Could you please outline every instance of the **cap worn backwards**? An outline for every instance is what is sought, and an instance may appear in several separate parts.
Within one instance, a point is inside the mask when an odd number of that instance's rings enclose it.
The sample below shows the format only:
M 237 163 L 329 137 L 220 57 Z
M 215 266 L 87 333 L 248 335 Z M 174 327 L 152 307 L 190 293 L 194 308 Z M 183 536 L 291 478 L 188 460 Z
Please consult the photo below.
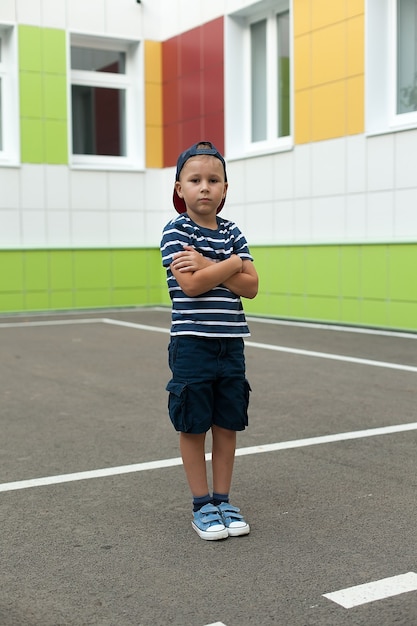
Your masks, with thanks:
M 188 159 L 195 156 L 204 155 L 214 156 L 220 160 L 223 165 L 225 177 L 225 182 L 227 182 L 226 167 L 224 158 L 212 143 L 207 141 L 200 141 L 181 153 L 177 160 L 176 177 L 176 182 L 179 181 L 181 171 Z M 186 206 L 183 198 L 178 195 L 174 185 L 173 199 L 174 207 L 179 214 L 186 212 Z M 223 207 L 226 199 L 224 197 L 216 211 L 219 213 Z

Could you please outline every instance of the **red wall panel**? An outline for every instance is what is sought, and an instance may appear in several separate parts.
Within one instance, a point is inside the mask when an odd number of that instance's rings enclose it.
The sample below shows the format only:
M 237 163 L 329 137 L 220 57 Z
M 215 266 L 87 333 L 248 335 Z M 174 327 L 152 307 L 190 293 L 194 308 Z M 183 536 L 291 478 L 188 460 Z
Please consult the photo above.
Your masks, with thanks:
M 223 18 L 219 18 L 162 43 L 164 150 L 164 167 L 175 165 L 178 154 L 190 145 L 200 140 L 211 140 L 222 153 L 224 149 L 224 74 Z

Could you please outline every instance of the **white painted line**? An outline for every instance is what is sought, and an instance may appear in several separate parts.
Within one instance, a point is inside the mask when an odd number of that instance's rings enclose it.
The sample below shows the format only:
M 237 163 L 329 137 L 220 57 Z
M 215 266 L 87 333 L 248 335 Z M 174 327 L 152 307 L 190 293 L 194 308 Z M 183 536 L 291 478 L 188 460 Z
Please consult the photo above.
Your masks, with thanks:
M 245 341 L 245 346 L 253 347 L 263 349 L 283 352 L 305 356 L 328 359 L 365 365 L 386 368 L 413 372 L 417 373 L 417 367 L 387 362 L 378 361 L 358 358 L 341 355 L 283 347 L 270 344 L 266 344 L 255 342 Z M 104 318 L 102 321 L 105 323 L 142 330 L 147 330 L 165 333 L 169 333 L 169 330 L 164 328 L 144 325 L 123 321 Z
M 214 623 L 208 624 L 205 626 L 227 626 L 224 623 L 220 622 L 216 622 Z
M 297 349 L 255 342 L 245 341 L 245 345 L 251 347 L 260 348 L 268 350 L 277 351 L 300 355 L 340 361 L 372 366 L 413 372 L 417 372 L 417 366 L 412 366 L 399 364 L 388 362 L 379 361 L 364 359 L 342 355 Z
M 181 457 L 173 458 L 116 467 L 52 476 L 23 480 L 0 484 L 0 492 L 15 491 L 30 488 L 112 476 L 164 468 L 182 465 Z M 290 441 L 242 448 L 236 450 L 236 456 L 244 456 L 297 448 L 369 437 L 417 430 L 417 422 L 406 424 L 349 432 Z M 206 453 L 206 459 L 211 461 L 211 453 Z
M 364 604 L 409 592 L 417 590 L 417 574 L 413 572 L 408 573 L 387 578 L 377 581 L 348 588 L 335 592 L 324 594 L 322 595 L 347 609 Z
M 84 324 L 88 324 L 103 323 L 104 320 L 100 318 L 85 318 L 83 319 L 75 319 L 55 320 L 51 320 L 47 321 L 43 320 L 23 322 L 0 323 L 0 329 L 5 328 L 15 328 L 30 327 L 53 326 L 65 325 Z
M 116 320 L 109 318 L 103 318 L 101 321 L 106 324 L 114 325 L 119 326 L 136 329 L 149 331 L 158 332 L 169 334 L 170 330 L 168 328 L 139 324 L 120 320 Z
M 323 352 L 311 351 L 249 341 L 245 341 L 246 346 L 262 349 L 281 352 L 303 356 L 327 359 L 364 365 L 412 372 L 417 373 L 417 366 L 404 365 L 395 363 L 371 360 Z M 109 318 L 86 318 L 88 319 L 39 321 L 15 323 L 10 323 L 0 324 L 0 328 L 27 327 L 55 325 L 86 324 L 97 323 L 101 323 L 140 330 L 169 334 L 169 329 L 163 327 L 139 324 L 120 320 L 116 320 Z
M 237 449 L 235 455 L 238 456 L 244 456 L 253 454 L 306 447 L 316 445 L 364 438 L 417 430 L 417 422 L 405 424 L 354 431 L 303 439 L 277 443 L 260 445 L 256 446 Z

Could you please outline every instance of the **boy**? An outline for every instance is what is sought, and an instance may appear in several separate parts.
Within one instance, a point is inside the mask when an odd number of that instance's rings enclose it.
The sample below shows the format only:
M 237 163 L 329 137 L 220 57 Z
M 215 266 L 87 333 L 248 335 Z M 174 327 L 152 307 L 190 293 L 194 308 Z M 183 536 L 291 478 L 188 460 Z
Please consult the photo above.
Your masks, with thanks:
M 173 376 L 167 386 L 170 418 L 176 430 L 180 432 L 180 450 L 187 479 L 193 498 L 193 528 L 202 539 L 213 540 L 248 534 L 251 529 L 237 507 L 230 505 L 229 498 L 236 444 L 236 432 L 244 430 L 248 423 L 247 413 L 250 387 L 245 375 L 244 345 L 243 340 L 249 333 L 240 297 L 255 298 L 258 288 L 258 278 L 245 238 L 235 224 L 217 216 L 224 204 L 228 186 L 225 161 L 211 142 L 199 142 L 188 149 L 178 157 L 173 200 L 175 208 L 180 215 L 167 224 L 163 231 L 161 250 L 172 306 L 172 320 L 168 362 Z M 209 494 L 205 456 L 205 437 L 210 428 L 212 433 L 212 462 L 213 496 Z

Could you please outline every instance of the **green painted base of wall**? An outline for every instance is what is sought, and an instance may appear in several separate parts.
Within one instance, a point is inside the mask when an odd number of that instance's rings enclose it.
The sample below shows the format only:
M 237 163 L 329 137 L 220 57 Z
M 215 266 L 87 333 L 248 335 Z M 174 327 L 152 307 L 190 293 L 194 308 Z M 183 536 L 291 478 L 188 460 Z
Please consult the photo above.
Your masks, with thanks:
M 0 251 L 0 313 L 15 312 L 127 306 L 138 306 L 168 303 L 168 297 L 166 293 L 165 274 L 161 265 L 159 249 L 101 249 L 99 250 L 46 250 Z
M 244 301 L 246 313 L 291 319 L 417 331 L 417 282 L 413 275 L 413 268 L 417 266 L 417 244 L 377 244 L 371 245 L 266 246 L 251 248 L 260 278 L 260 290 L 256 299 Z M 133 306 L 170 305 L 159 249 L 101 249 L 97 250 L 46 250 L 0 251 L 0 313 Z
M 366 244 L 360 245 L 330 245 L 265 247 L 251 248 L 260 278 L 260 289 L 257 298 L 251 301 L 245 301 L 245 310 L 250 313 L 282 318 L 417 331 L 417 283 L 413 273 L 417 263 L 417 244 Z

